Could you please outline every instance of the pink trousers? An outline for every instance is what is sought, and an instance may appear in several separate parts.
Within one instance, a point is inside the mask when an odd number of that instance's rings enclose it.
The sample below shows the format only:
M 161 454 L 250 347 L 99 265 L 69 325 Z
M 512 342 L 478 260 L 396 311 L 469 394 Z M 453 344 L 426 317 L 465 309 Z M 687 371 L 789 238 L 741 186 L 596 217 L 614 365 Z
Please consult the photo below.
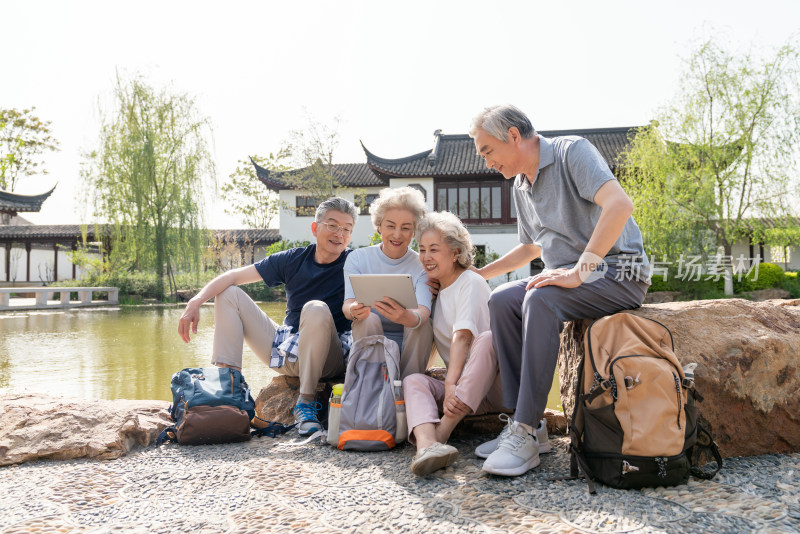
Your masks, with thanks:
M 487 331 L 478 335 L 473 341 L 468 358 L 456 387 L 456 396 L 465 404 L 471 408 L 473 415 L 502 411 L 502 393 L 497 359 L 492 344 L 491 332 Z M 414 444 L 413 430 L 416 426 L 426 423 L 438 423 L 443 412 L 442 404 L 445 396 L 445 388 L 443 382 L 423 374 L 412 374 L 403 379 L 403 386 L 409 432 L 409 441 Z

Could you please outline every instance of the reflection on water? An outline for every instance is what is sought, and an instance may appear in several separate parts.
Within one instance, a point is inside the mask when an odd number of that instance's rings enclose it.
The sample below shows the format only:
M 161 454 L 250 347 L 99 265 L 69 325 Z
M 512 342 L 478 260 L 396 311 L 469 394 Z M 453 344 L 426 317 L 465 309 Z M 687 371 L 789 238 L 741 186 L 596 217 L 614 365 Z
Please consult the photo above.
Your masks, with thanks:
M 97 308 L 62 311 L 34 311 L 0 315 L 0 393 L 38 392 L 89 398 L 118 399 L 152 399 L 171 400 L 169 385 L 172 374 L 183 368 L 210 365 L 213 334 L 213 308 L 204 305 L 198 332 L 187 345 L 177 335 L 177 326 L 183 307 L 151 308 Z M 255 395 L 275 374 L 245 346 L 243 361 L 243 372 Z M 260 306 L 277 322 L 282 322 L 286 303 L 265 303 Z
M 177 335 L 177 326 L 183 307 L 138 307 L 78 309 L 66 311 L 34 311 L 0 315 L 0 393 L 50 393 L 75 397 L 113 399 L 152 399 L 171 400 L 169 385 L 172 374 L 183 368 L 209 366 L 213 339 L 213 306 L 203 306 L 198 332 L 187 345 Z M 255 395 L 276 375 L 244 345 L 243 373 Z M 285 311 L 285 302 L 258 304 L 272 319 L 281 324 Z M 557 374 L 548 401 L 548 407 L 560 409 Z

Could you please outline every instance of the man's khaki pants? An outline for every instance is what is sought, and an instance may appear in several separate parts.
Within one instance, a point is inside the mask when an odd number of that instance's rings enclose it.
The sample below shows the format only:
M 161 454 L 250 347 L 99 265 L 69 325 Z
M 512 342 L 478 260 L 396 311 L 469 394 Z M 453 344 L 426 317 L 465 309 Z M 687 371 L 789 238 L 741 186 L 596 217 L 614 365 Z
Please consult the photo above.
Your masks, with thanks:
M 425 373 L 431 355 L 433 342 L 432 321 L 429 319 L 422 322 L 417 329 L 404 328 L 400 357 L 400 379 L 415 373 Z M 384 335 L 380 316 L 373 312 L 365 319 L 355 321 L 351 324 L 354 341 L 370 335 Z
M 270 363 L 273 339 L 278 325 L 267 316 L 245 292 L 238 287 L 231 286 L 216 296 L 214 305 L 215 323 L 212 363 L 242 368 L 243 341 L 266 365 Z M 300 378 L 300 394 L 311 396 L 315 395 L 317 384 L 321 378 L 332 378 L 344 375 L 345 369 L 342 348 L 331 312 L 323 301 L 309 301 L 304 306 L 300 315 L 297 361 L 291 362 L 286 358 L 282 367 L 274 369 L 277 373 Z

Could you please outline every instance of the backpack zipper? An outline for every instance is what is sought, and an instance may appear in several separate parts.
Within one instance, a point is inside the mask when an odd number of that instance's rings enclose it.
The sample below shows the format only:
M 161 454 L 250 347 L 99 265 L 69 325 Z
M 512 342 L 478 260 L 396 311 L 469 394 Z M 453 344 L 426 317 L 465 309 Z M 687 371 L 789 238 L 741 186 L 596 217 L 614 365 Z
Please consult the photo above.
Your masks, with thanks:
M 678 428 L 681 429 L 680 419 L 680 415 L 682 407 L 681 391 L 681 387 L 679 377 L 672 372 L 674 378 L 676 389 L 678 405 L 677 424 Z
M 381 389 L 381 393 L 379 397 L 378 407 L 377 412 L 377 427 L 383 430 L 384 428 L 383 422 L 384 394 L 386 387 L 386 383 L 388 380 L 388 372 L 386 364 L 382 362 L 381 368 L 384 379 L 384 384 Z
M 597 369 L 593 356 L 591 331 L 593 327 L 599 319 L 590 324 L 587 331 L 587 342 L 590 362 L 591 362 L 595 378 L 601 380 L 602 378 Z M 653 319 L 637 316 L 655 323 L 659 325 L 666 330 L 670 337 L 670 341 L 673 354 L 674 352 L 674 340 L 671 331 L 663 324 Z

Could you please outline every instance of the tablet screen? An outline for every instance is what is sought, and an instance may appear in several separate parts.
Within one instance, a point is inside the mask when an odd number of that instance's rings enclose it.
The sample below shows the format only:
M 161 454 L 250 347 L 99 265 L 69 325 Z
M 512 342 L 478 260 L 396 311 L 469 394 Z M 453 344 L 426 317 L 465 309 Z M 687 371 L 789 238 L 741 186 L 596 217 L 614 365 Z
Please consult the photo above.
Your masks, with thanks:
M 406 274 L 354 274 L 349 276 L 355 296 L 357 302 L 371 307 L 385 296 L 392 298 L 407 309 L 413 309 L 418 307 L 412 277 Z

